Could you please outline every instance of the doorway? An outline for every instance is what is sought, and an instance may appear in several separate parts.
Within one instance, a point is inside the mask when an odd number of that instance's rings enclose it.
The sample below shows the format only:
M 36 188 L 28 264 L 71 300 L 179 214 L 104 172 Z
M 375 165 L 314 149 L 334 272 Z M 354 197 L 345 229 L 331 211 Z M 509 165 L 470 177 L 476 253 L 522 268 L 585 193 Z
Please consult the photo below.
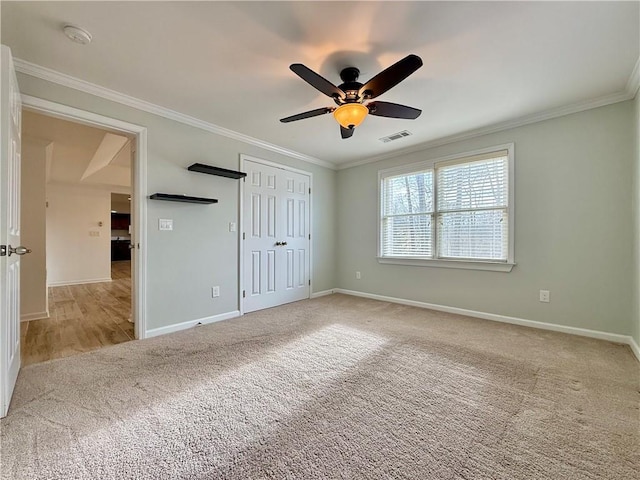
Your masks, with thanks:
M 132 304 L 130 254 L 130 203 L 132 196 L 132 163 L 136 137 L 26 110 L 22 114 L 22 181 L 21 210 L 22 242 L 31 246 L 32 254 L 23 257 L 20 294 L 21 306 L 21 348 L 23 365 L 45 361 L 120 343 L 134 339 L 131 310 Z M 119 254 L 117 263 L 112 258 L 115 253 Z M 126 255 L 118 250 L 126 247 Z
M 146 226 L 147 210 L 146 203 L 147 187 L 146 183 L 147 169 L 147 128 L 141 126 L 49 101 L 23 94 L 21 98 L 24 110 L 40 113 L 56 118 L 67 120 L 81 124 L 105 129 L 117 133 L 122 133 L 136 139 L 133 143 L 133 159 L 131 171 L 132 176 L 131 189 L 132 194 L 131 207 L 131 222 L 132 230 L 131 245 L 132 259 L 131 263 L 132 319 L 134 323 L 135 339 L 142 339 L 147 337 L 146 302 L 146 247 L 147 237 Z

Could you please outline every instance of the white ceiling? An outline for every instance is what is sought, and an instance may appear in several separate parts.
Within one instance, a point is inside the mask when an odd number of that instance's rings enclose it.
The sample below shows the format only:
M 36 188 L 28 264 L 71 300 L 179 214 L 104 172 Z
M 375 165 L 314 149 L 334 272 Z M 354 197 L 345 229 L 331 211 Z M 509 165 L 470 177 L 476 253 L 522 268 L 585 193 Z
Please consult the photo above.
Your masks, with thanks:
M 304 2 L 1 2 L 2 43 L 10 46 L 16 57 L 320 160 L 344 165 L 481 128 L 611 96 L 618 98 L 626 91 L 639 57 L 640 2 Z M 334 104 L 290 71 L 290 63 L 302 63 L 339 85 L 339 70 L 347 65 L 360 68 L 362 83 L 411 52 L 422 57 L 425 66 L 378 99 L 423 109 L 422 116 L 413 121 L 369 116 L 350 139 L 341 140 L 338 126 L 331 114 L 282 125 L 279 118 Z M 67 22 L 87 28 L 94 37 L 87 47 L 70 42 L 60 28 Z M 385 145 L 378 138 L 406 129 L 414 135 Z
M 126 137 L 104 130 L 43 115 L 29 111 L 23 111 L 22 132 L 24 141 L 33 143 L 40 146 L 51 145 L 51 152 L 47 167 L 47 182 L 75 184 L 118 191 L 129 191 L 131 184 L 131 141 Z M 110 149 L 104 147 L 114 143 L 118 143 Z M 29 161 L 26 157 L 22 161 Z

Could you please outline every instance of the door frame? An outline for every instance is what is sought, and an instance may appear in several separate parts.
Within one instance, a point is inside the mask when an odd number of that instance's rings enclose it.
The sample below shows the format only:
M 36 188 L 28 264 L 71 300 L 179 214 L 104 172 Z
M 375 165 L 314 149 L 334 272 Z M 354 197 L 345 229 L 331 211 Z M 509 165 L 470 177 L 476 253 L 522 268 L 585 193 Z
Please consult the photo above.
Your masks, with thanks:
M 104 128 L 135 136 L 136 142 L 134 161 L 132 168 L 133 177 L 132 186 L 133 211 L 135 212 L 135 220 L 133 228 L 135 235 L 135 251 L 133 269 L 132 296 L 136 310 L 133 312 L 135 339 L 144 339 L 147 335 L 146 302 L 147 242 L 147 233 L 146 229 L 147 209 L 146 201 L 147 193 L 147 128 L 145 127 L 39 98 L 22 94 L 22 107 L 27 110 L 43 114 L 52 117 L 99 128 Z
M 238 236 L 238 264 L 239 268 L 238 273 L 238 308 L 240 315 L 244 315 L 244 303 L 242 293 L 244 286 L 244 244 L 242 236 L 244 232 L 244 225 L 243 202 L 246 176 L 240 183 L 238 205 L 239 205 Z M 239 171 L 244 171 L 244 165 L 245 161 L 249 161 L 291 172 L 297 173 L 309 176 L 309 188 L 313 193 L 313 173 L 311 172 L 244 154 L 240 154 L 239 167 Z M 314 238 L 313 227 L 313 201 L 312 192 L 309 195 L 309 232 L 310 236 L 309 245 L 309 276 L 310 280 L 309 289 L 309 299 L 313 290 L 313 255 L 312 242 Z

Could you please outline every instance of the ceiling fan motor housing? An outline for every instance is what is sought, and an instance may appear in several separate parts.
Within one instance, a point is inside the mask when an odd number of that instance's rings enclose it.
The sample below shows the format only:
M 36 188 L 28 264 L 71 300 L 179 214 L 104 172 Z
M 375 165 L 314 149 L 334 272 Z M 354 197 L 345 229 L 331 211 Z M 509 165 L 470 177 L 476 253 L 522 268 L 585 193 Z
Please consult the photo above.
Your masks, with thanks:
M 358 93 L 363 84 L 357 82 L 360 72 L 358 68 L 354 67 L 346 67 L 340 71 L 340 77 L 343 83 L 337 87 L 346 94 L 346 98 L 342 99 L 334 97 L 334 101 L 339 105 L 347 103 L 361 103 L 363 99 L 359 97 Z

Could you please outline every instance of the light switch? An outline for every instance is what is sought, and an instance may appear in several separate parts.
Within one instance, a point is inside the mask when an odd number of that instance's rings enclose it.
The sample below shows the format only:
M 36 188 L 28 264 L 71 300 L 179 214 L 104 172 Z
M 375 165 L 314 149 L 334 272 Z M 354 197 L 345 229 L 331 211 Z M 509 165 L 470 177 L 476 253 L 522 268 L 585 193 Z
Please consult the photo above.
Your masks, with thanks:
M 98 231 L 89 231 L 89 236 L 94 237 L 98 237 L 100 236 L 100 232 Z
M 159 219 L 159 230 L 164 231 L 169 231 L 173 230 L 173 220 L 171 219 Z
M 236 223 L 234 222 L 230 222 L 229 225 L 229 232 L 235 232 L 236 230 Z

